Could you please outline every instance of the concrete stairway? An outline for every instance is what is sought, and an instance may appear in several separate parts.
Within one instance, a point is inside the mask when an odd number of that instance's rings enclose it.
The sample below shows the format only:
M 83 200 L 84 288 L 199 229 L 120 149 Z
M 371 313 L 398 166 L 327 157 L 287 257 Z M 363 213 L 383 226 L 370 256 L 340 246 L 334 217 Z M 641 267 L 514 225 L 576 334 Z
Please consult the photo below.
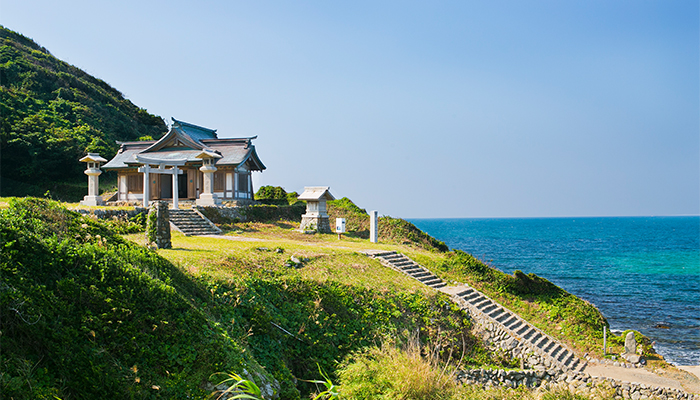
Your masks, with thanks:
M 385 265 L 410 276 L 425 284 L 452 296 L 453 301 L 465 308 L 478 323 L 496 325 L 511 338 L 511 342 L 516 342 L 528 353 L 536 354 L 550 365 L 564 371 L 582 372 L 586 365 L 572 352 L 558 342 L 527 322 L 511 311 L 500 305 L 479 291 L 467 285 L 449 286 L 439 278 L 423 267 L 404 255 L 391 251 L 368 250 L 363 253 L 377 259 Z
M 391 251 L 366 251 L 365 254 L 377 259 L 385 265 L 400 272 L 402 272 L 423 283 L 431 287 L 438 289 L 446 286 L 446 283 L 422 266 L 416 263 L 405 255 Z
M 503 307 L 477 290 L 467 285 L 444 291 L 465 302 L 471 313 L 478 313 L 499 325 L 505 331 L 530 350 L 544 358 L 564 371 L 582 372 L 586 363 L 579 359 L 574 353 L 552 338 L 522 319 L 518 315 Z
M 220 234 L 221 230 L 205 217 L 196 211 L 191 209 L 181 209 L 179 210 L 169 210 L 170 221 L 171 227 L 173 227 L 187 236 L 196 235 L 211 235 Z

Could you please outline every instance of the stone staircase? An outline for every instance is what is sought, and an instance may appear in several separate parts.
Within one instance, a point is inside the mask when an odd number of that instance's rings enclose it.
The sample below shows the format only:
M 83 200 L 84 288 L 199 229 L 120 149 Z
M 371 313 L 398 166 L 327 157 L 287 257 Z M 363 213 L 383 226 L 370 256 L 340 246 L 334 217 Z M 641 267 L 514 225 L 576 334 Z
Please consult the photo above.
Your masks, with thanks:
M 554 339 L 530 324 L 511 311 L 500 305 L 479 291 L 467 285 L 462 285 L 445 290 L 446 293 L 451 294 L 465 304 L 472 315 L 476 314 L 494 324 L 525 347 L 542 359 L 564 371 L 582 372 L 586 364 L 571 351 Z
M 200 213 L 192 209 L 171 210 L 169 212 L 171 226 L 182 233 L 187 236 L 198 235 L 211 235 L 220 234 L 222 231 Z
M 383 264 L 391 268 L 404 273 L 424 284 L 431 287 L 438 289 L 446 286 L 446 283 L 425 268 L 404 255 L 393 251 L 366 251 L 365 254 L 377 259 Z
M 367 250 L 362 253 L 377 259 L 386 266 L 406 274 L 429 286 L 451 295 L 453 300 L 468 312 L 481 328 L 484 339 L 501 348 L 510 351 L 512 355 L 523 360 L 529 367 L 538 368 L 557 369 L 563 371 L 582 372 L 586 365 L 569 349 L 527 322 L 511 311 L 500 305 L 479 291 L 465 284 L 458 286 L 450 286 L 429 271 L 406 256 L 392 251 Z

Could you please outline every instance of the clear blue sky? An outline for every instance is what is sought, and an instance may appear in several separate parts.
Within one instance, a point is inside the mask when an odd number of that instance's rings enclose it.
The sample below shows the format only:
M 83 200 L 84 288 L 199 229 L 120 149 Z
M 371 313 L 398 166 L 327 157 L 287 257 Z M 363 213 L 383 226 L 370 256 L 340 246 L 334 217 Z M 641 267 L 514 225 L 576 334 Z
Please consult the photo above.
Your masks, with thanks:
M 335 197 L 348 196 L 362 207 L 398 217 L 498 217 L 675 215 L 700 213 L 700 114 L 699 1 L 453 1 L 431 2 L 395 1 L 68 1 L 0 0 L 0 23 L 37 41 L 58 57 L 112 84 L 134 103 L 155 114 L 218 129 L 221 137 L 258 136 L 256 147 L 268 170 L 254 178 L 255 185 L 279 185 L 290 191 L 313 185 L 329 185 Z

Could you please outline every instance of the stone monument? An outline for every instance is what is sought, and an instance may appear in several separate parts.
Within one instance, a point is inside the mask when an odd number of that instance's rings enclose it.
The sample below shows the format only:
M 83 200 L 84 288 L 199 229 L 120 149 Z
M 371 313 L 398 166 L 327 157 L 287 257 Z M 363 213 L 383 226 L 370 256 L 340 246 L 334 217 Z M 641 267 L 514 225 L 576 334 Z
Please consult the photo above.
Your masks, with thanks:
M 302 219 L 299 230 L 301 231 L 310 230 L 315 230 L 321 233 L 332 233 L 327 212 L 326 203 L 327 200 L 336 200 L 329 191 L 330 187 L 305 187 L 303 192 L 297 199 L 307 201 L 306 213 L 302 215 Z
M 636 354 L 636 342 L 634 332 L 628 332 L 625 338 L 624 354 Z

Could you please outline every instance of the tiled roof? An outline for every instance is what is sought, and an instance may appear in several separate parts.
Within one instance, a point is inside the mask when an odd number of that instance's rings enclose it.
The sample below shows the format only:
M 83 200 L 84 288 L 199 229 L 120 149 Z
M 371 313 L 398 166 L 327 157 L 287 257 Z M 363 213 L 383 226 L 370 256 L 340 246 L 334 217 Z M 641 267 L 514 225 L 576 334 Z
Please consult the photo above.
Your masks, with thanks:
M 173 119 L 174 123 L 170 131 L 157 141 L 137 142 L 127 142 L 121 143 L 121 148 L 117 155 L 101 168 L 108 169 L 118 169 L 131 167 L 141 164 L 136 161 L 136 155 L 141 155 L 150 159 L 166 160 L 180 160 L 184 159 L 188 162 L 199 164 L 203 161 L 195 156 L 202 154 L 202 151 L 212 151 L 222 156 L 216 161 L 216 165 L 227 166 L 236 166 L 246 162 L 250 169 L 263 171 L 265 167 L 260 160 L 251 142 L 255 138 L 217 139 L 215 131 L 189 124 Z
M 193 139 L 198 141 L 205 139 L 217 139 L 216 130 L 206 128 L 191 124 L 171 118 L 173 122 L 172 128 L 181 130 L 183 132 L 188 135 Z
M 327 200 L 335 200 L 334 196 L 329 191 L 330 187 L 326 186 L 327 187 L 305 187 L 304 192 L 300 195 L 298 197 L 299 200 L 319 200 L 324 197 Z

